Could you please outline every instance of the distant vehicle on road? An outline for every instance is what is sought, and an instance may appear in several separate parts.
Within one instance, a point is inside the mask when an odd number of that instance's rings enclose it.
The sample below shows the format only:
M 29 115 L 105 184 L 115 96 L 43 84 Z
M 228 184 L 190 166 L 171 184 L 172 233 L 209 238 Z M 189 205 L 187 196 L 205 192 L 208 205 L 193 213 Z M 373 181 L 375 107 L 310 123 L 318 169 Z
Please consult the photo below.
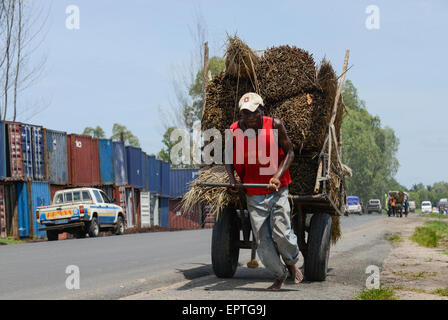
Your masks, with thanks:
M 381 208 L 381 203 L 379 199 L 370 199 L 367 206 L 367 213 L 369 214 L 373 212 L 377 212 L 377 213 L 381 214 L 382 206 Z
M 447 213 L 448 205 L 448 199 L 446 198 L 442 198 L 438 203 L 437 208 L 438 206 L 438 212 L 441 214 L 445 214 Z
M 424 201 L 421 203 L 421 207 L 422 213 L 431 213 L 432 209 L 432 205 L 430 201 Z
M 360 215 L 362 214 L 362 205 L 360 200 L 358 196 L 347 196 L 347 199 L 346 212 L 350 214 L 356 213 Z
M 415 213 L 416 208 L 416 204 L 415 201 L 409 201 L 409 210 L 411 213 Z
M 77 188 L 58 191 L 54 194 L 53 204 L 49 206 L 41 206 L 37 208 L 36 213 L 37 222 L 45 227 L 39 229 L 39 231 L 46 231 L 48 240 L 51 241 L 58 240 L 58 234 L 66 231 L 72 234 L 77 238 L 84 238 L 88 233 L 90 237 L 97 237 L 100 231 L 107 230 L 112 230 L 115 234 L 119 235 L 124 233 L 125 225 L 125 221 L 122 208 L 114 203 L 102 190 L 94 188 Z

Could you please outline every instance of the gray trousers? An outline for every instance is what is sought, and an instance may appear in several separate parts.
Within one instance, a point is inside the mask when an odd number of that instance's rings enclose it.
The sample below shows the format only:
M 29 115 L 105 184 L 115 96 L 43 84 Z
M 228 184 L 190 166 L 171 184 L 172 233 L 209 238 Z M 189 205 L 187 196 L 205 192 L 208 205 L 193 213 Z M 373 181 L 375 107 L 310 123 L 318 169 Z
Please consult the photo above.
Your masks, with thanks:
M 299 256 L 299 250 L 296 236 L 291 228 L 290 215 L 290 207 L 288 199 L 288 188 L 285 187 L 276 192 L 264 195 L 246 195 L 248 210 L 255 239 L 258 245 L 257 252 L 263 265 L 274 275 L 275 279 L 286 279 L 288 275 L 288 270 L 282 262 L 280 256 L 286 264 L 293 265 L 297 263 Z

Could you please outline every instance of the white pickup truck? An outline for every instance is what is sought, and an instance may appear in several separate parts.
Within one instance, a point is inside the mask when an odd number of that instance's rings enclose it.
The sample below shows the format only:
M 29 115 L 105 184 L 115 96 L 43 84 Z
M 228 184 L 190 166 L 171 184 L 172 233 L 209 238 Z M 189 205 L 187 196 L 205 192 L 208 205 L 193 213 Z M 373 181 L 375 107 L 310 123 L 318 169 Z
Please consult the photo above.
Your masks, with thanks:
M 37 222 L 44 226 L 38 231 L 46 231 L 48 240 L 51 241 L 58 240 L 58 234 L 64 232 L 68 232 L 72 234 L 77 238 L 84 238 L 87 234 L 91 237 L 97 237 L 100 231 L 112 230 L 115 234 L 119 235 L 124 233 L 125 225 L 123 210 L 120 206 L 116 205 L 102 190 L 94 188 L 77 188 L 58 191 L 55 193 L 52 205 L 38 207 L 36 211 Z

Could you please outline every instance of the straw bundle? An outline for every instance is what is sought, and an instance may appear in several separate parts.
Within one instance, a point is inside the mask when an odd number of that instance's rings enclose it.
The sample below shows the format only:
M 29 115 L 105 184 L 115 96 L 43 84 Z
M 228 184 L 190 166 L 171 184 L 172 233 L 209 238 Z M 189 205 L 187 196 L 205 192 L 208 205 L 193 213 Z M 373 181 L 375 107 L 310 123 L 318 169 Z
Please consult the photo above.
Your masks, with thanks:
M 284 100 L 304 92 L 309 92 L 315 90 L 316 86 L 316 69 L 313 57 L 307 51 L 291 46 L 286 45 L 268 49 L 261 58 L 255 69 L 259 82 L 260 93 L 266 102 L 276 102 Z
M 190 184 L 190 189 L 184 196 L 182 200 L 182 208 L 187 211 L 190 210 L 199 203 L 206 203 L 212 207 L 210 214 L 217 214 L 222 209 L 230 205 L 238 205 L 240 200 L 243 199 L 242 194 L 238 194 L 234 195 L 228 191 L 228 188 L 224 187 L 207 187 L 198 185 L 199 182 L 210 182 L 229 183 L 230 180 L 224 165 L 216 165 L 200 169 L 198 173 L 199 177 Z M 237 183 L 241 182 L 236 175 Z
M 256 80 L 255 67 L 260 59 L 253 50 L 246 44 L 240 39 L 236 36 L 232 37 L 228 36 L 228 42 L 225 54 L 225 64 L 226 68 L 225 70 L 226 74 L 234 77 L 238 77 L 248 79 L 250 79 L 254 84 Z

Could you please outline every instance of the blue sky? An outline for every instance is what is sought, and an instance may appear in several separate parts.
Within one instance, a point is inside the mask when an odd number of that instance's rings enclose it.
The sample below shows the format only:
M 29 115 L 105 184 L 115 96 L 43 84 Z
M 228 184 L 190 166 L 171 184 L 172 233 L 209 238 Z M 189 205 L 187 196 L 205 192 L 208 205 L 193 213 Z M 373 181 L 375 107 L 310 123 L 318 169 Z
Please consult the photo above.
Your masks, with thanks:
M 295 45 L 310 51 L 318 62 L 326 56 L 340 73 L 345 51 L 350 48 L 350 70 L 347 77 L 355 84 L 370 113 L 380 116 L 383 125 L 391 126 L 400 140 L 398 156 L 400 163 L 397 180 L 408 187 L 417 182 L 428 184 L 448 179 L 445 160 L 448 156 L 448 128 L 447 58 L 448 2 L 440 0 L 379 1 L 375 0 L 266 1 L 148 1 L 138 0 L 118 1 L 90 0 L 76 1 L 52 0 L 47 26 L 48 31 L 38 53 L 47 55 L 45 71 L 39 81 L 27 91 L 23 101 L 33 106 L 37 101 L 47 107 L 28 122 L 71 133 L 81 133 L 86 126 L 101 125 L 110 136 L 113 123 L 118 122 L 127 126 L 140 139 L 142 147 L 147 153 L 157 153 L 162 146 L 160 142 L 164 129 L 158 108 L 167 108 L 174 95 L 170 79 L 175 66 L 188 63 L 194 46 L 190 31 L 194 24 L 196 12 L 201 11 L 207 25 L 211 54 L 221 55 L 227 33 L 235 32 L 255 50 L 283 44 Z M 65 12 L 67 5 L 77 5 L 80 10 L 80 30 L 68 30 L 65 25 L 67 16 Z M 380 30 L 369 30 L 364 26 L 368 15 L 365 11 L 368 5 L 376 5 L 380 10 Z

